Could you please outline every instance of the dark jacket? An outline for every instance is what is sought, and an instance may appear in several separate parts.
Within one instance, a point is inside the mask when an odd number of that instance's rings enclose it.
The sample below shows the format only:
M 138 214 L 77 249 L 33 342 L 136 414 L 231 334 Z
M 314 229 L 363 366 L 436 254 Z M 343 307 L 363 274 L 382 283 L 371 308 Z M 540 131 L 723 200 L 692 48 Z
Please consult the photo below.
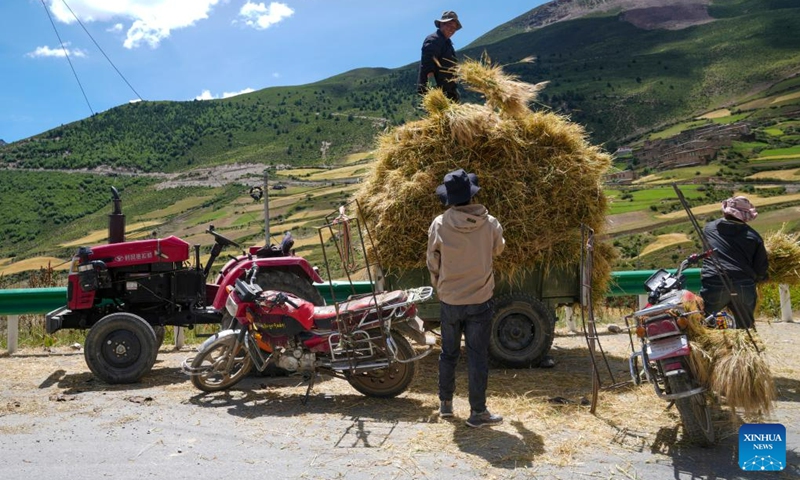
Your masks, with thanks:
M 451 100 L 458 101 L 458 97 L 457 86 L 454 74 L 450 70 L 457 64 L 457 57 L 451 40 L 446 37 L 438 28 L 437 31 L 426 38 L 423 43 L 418 79 L 418 92 L 423 95 L 427 90 L 427 75 L 432 71 L 437 84 Z
M 750 280 L 758 282 L 768 279 L 768 262 L 766 250 L 761 236 L 747 224 L 740 221 L 722 218 L 708 223 L 704 228 L 704 233 L 710 246 L 717 249 L 716 256 L 722 269 L 727 273 L 731 281 L 744 280 Z M 717 269 L 713 260 L 704 260 L 701 272 L 701 278 L 721 283 Z

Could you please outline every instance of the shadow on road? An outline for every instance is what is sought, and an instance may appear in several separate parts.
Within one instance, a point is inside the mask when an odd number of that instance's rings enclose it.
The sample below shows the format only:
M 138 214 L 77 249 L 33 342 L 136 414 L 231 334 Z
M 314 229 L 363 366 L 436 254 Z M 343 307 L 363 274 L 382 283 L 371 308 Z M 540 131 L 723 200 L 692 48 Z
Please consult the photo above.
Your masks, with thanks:
M 453 432 L 453 441 L 462 452 L 479 457 L 497 468 L 511 469 L 526 468 L 532 467 L 537 456 L 545 454 L 543 437 L 527 428 L 519 421 L 510 422 L 519 436 L 512 435 L 502 431 L 489 428 L 472 428 L 465 425 L 460 419 L 459 424 Z

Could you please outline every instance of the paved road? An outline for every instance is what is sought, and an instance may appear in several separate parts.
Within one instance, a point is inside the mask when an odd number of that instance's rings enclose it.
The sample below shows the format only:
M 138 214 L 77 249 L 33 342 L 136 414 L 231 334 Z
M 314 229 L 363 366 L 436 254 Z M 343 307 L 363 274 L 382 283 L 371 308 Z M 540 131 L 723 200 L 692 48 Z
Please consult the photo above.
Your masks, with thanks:
M 555 379 L 575 374 L 570 366 L 571 349 L 557 337 L 555 355 L 560 364 L 550 371 L 491 371 L 494 403 L 505 405 L 506 422 L 501 428 L 474 430 L 463 425 L 463 418 L 444 422 L 434 415 L 435 399 L 428 391 L 436 362 L 423 366 L 411 391 L 391 401 L 361 397 L 344 382 L 335 378 L 318 382 L 306 406 L 299 403 L 305 389 L 293 379 L 248 378 L 233 391 L 205 395 L 194 389 L 177 367 L 188 352 L 161 353 L 155 368 L 139 385 L 109 386 L 93 380 L 80 353 L 57 355 L 26 352 L 0 358 L 0 478 L 4 480 L 58 478 L 146 478 L 195 479 L 243 477 L 327 479 L 520 478 L 573 479 L 602 478 L 655 480 L 672 479 L 739 479 L 800 478 L 800 372 L 783 364 L 777 379 L 782 393 L 773 420 L 787 426 L 789 468 L 779 473 L 746 473 L 738 468 L 736 430 L 722 429 L 720 443 L 709 450 L 681 443 L 678 424 L 662 412 L 665 404 L 645 389 L 620 394 L 625 401 L 620 414 L 604 402 L 594 417 L 584 407 L 570 406 L 563 414 L 555 407 L 532 405 L 532 413 L 499 403 L 504 389 L 510 390 L 505 402 L 518 402 L 530 397 L 531 384 L 538 382 L 542 389 L 555 388 Z M 638 427 L 637 418 L 651 414 L 663 425 L 653 431 Z M 457 416 L 466 408 L 466 398 L 456 399 Z M 787 326 L 775 331 L 777 337 L 790 333 Z

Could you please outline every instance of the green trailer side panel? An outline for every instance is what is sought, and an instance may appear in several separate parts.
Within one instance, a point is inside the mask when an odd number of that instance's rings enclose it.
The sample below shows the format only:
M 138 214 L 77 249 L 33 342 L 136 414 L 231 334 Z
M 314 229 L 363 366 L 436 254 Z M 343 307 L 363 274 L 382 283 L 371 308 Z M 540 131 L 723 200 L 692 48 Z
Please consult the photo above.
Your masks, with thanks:
M 577 266 L 573 268 L 563 267 L 531 271 L 517 277 L 513 282 L 504 280 L 496 275 L 495 297 L 508 293 L 523 292 L 532 295 L 545 303 L 553 310 L 557 305 L 580 303 L 580 293 L 579 270 Z M 386 274 L 386 290 L 411 288 L 430 285 L 430 276 L 427 269 L 412 269 L 403 271 L 390 272 Z M 435 296 L 430 300 L 417 306 L 420 317 L 425 320 L 439 321 L 439 299 Z

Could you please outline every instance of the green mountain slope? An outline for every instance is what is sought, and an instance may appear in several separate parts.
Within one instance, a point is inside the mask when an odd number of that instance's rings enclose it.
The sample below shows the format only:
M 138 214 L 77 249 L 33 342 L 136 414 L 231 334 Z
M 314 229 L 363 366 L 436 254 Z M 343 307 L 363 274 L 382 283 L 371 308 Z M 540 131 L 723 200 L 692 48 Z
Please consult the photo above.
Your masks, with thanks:
M 532 30 L 518 19 L 497 28 L 460 54 L 476 58 L 487 52 L 493 60 L 532 84 L 546 79 L 551 82 L 540 99 L 543 105 L 565 113 L 588 128 L 595 141 L 613 147 L 647 131 L 742 99 L 800 71 L 800 6 L 787 0 L 757 1 L 718 1 L 707 8 L 709 22 L 677 30 L 641 28 L 621 18 L 619 11 L 584 12 L 584 17 L 560 21 Z M 224 100 L 181 102 L 145 102 L 121 106 L 16 143 L 0 147 L 0 163 L 29 168 L 92 168 L 103 164 L 149 171 L 174 171 L 201 165 L 235 162 L 307 164 L 322 163 L 321 146 L 329 142 L 328 158 L 371 148 L 374 134 L 387 125 L 400 123 L 417 116 L 414 82 L 416 64 L 397 69 L 358 69 L 312 85 L 272 88 Z M 639 24 L 650 15 L 657 18 L 652 9 L 636 9 Z M 611 3 L 588 0 L 556 3 L 582 6 Z M 631 6 L 637 1 L 619 2 Z
M 800 5 L 796 0 L 729 0 L 721 1 L 681 0 L 694 6 L 685 12 L 661 9 L 657 0 L 562 0 L 544 5 L 493 30 L 459 52 L 464 57 L 479 58 L 485 51 L 494 62 L 531 83 L 549 80 L 536 108 L 551 108 L 586 126 L 594 141 L 612 151 L 619 145 L 631 143 L 654 131 L 677 132 L 700 114 L 723 107 L 732 107 L 726 122 L 744 118 L 758 123 L 756 143 L 737 147 L 715 175 L 737 180 L 760 170 L 796 167 L 797 160 L 781 158 L 800 142 L 799 126 L 791 121 L 800 111 Z M 1 175 L 0 257 L 34 255 L 56 250 L 58 236 L 77 239 L 89 229 L 102 229 L 108 204 L 108 186 L 114 184 L 139 200 L 130 213 L 140 216 L 195 196 L 211 196 L 196 208 L 216 208 L 242 193 L 221 183 L 210 189 L 197 188 L 154 191 L 155 179 L 91 175 L 92 169 L 111 168 L 119 172 L 191 172 L 200 167 L 237 163 L 304 166 L 341 163 L 349 154 L 371 150 L 377 132 L 419 116 L 418 97 L 415 92 L 416 63 L 397 69 L 356 69 L 310 85 L 271 88 L 227 99 L 185 102 L 146 102 L 124 105 L 12 144 L 0 145 L 0 169 L 12 167 Z M 742 162 L 770 149 L 778 149 L 775 159 L 744 169 Z M 686 14 L 689 27 L 677 29 L 652 28 Z M 474 93 L 466 92 L 465 101 L 480 101 Z M 24 170 L 44 168 L 57 172 L 28 172 Z M 67 169 L 89 169 L 78 173 L 59 173 Z

